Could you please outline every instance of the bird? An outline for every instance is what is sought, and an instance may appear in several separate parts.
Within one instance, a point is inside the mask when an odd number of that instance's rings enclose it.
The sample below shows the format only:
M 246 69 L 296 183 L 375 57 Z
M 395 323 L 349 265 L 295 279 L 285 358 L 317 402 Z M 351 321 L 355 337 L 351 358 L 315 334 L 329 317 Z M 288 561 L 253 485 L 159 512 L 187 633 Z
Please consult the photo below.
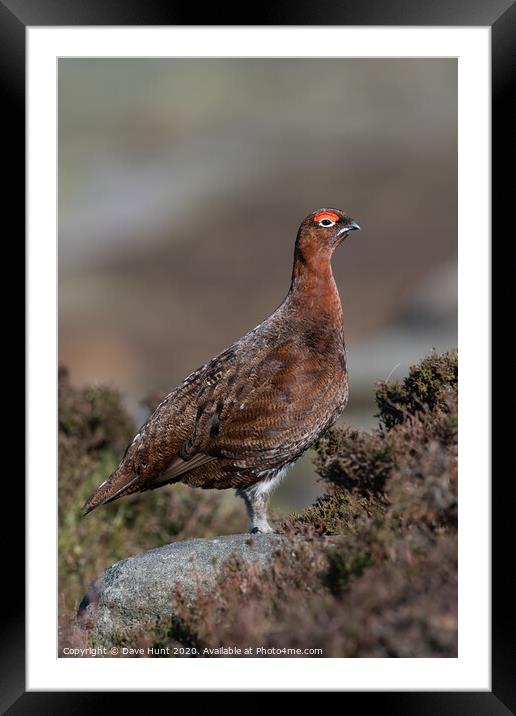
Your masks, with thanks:
M 83 508 L 84 516 L 100 506 L 136 492 L 143 492 L 178 482 L 204 489 L 233 489 L 244 501 L 249 521 L 248 530 L 252 534 L 275 532 L 269 521 L 268 506 L 270 496 L 290 467 L 336 422 L 348 402 L 348 376 L 341 299 L 332 273 L 331 262 L 333 252 L 350 233 L 361 226 L 345 212 L 334 208 L 321 208 L 308 215 L 301 223 L 295 241 L 293 268 L 288 293 L 277 309 L 255 328 L 192 373 L 162 400 L 128 446 L 117 468 L 93 493 Z

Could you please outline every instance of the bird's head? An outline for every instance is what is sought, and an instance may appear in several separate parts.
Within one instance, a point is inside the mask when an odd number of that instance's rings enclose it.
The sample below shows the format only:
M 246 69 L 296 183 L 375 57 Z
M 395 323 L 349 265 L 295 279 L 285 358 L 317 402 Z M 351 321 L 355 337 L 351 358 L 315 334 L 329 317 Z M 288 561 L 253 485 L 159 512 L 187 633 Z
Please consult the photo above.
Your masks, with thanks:
M 339 209 L 327 208 L 322 208 L 308 215 L 301 224 L 296 241 L 296 252 L 307 258 L 318 255 L 332 253 L 337 246 L 348 236 L 351 231 L 360 229 L 360 225 L 345 212 Z

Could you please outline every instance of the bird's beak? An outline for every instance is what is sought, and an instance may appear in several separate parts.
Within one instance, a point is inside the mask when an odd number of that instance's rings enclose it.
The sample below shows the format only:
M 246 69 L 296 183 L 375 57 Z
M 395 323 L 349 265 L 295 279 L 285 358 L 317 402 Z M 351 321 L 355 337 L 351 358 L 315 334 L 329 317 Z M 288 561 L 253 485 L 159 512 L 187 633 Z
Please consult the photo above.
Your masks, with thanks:
M 354 220 L 350 220 L 341 230 L 338 235 L 341 235 L 346 234 L 353 230 L 360 230 L 361 228 L 359 224 Z

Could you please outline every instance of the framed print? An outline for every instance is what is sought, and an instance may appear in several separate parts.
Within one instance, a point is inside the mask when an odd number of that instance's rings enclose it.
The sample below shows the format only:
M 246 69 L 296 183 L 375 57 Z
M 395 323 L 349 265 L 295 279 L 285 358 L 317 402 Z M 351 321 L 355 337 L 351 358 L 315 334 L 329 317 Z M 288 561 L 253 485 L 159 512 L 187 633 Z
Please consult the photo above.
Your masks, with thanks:
M 504 103 L 512 68 L 514 6 L 376 7 L 331 5 L 331 21 L 318 10 L 270 8 L 266 18 L 249 21 L 191 25 L 188 11 L 135 3 L 61 7 L 11 1 L 0 6 L 7 131 L 16 150 L 7 204 L 27 213 L 27 474 L 25 503 L 26 577 L 15 578 L 2 657 L 4 707 L 8 712 L 92 710 L 109 691 L 343 691 L 347 698 L 381 698 L 395 713 L 506 713 L 515 708 L 506 613 L 497 600 L 504 587 L 494 556 L 502 504 L 492 524 L 490 452 L 490 309 L 491 213 L 500 222 L 510 203 L 505 185 L 491 195 L 491 175 L 506 159 L 501 143 L 509 128 Z

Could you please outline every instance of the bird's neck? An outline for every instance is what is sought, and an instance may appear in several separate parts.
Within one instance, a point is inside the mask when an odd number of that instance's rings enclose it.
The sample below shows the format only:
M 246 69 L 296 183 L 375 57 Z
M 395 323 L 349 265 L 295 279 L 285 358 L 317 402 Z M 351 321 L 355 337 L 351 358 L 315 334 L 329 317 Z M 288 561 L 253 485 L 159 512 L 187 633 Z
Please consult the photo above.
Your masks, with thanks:
M 299 312 L 308 319 L 311 316 L 318 319 L 322 318 L 333 322 L 342 320 L 342 310 L 340 298 L 331 268 L 331 253 L 327 252 L 308 257 L 296 253 L 292 275 L 291 285 L 287 298 L 290 308 Z

